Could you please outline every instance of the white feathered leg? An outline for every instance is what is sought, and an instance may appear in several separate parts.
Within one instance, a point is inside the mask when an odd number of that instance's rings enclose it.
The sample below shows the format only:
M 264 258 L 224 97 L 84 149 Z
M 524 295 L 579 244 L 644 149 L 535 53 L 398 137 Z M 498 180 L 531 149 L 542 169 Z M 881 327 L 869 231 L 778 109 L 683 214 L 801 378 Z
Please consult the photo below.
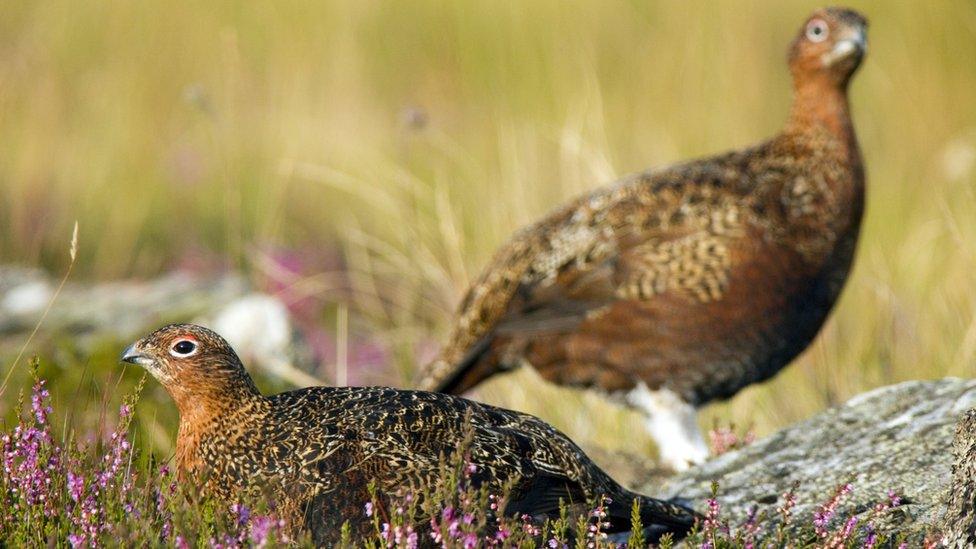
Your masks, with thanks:
M 661 462 L 676 471 L 683 471 L 696 464 L 702 463 L 710 454 L 697 423 L 697 413 L 694 407 L 682 400 L 673 392 L 665 389 L 652 391 L 644 383 L 640 383 L 626 394 L 626 402 L 641 411 L 646 417 L 645 424 L 659 449 Z

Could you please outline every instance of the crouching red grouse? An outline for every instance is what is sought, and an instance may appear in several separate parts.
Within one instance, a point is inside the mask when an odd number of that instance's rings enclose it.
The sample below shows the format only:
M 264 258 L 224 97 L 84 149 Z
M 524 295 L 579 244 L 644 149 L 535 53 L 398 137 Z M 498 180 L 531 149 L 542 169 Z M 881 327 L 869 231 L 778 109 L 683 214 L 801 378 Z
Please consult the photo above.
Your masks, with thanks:
M 373 482 L 381 498 L 394 495 L 401 489 L 432 487 L 442 470 L 441 461 L 470 437 L 467 459 L 475 466 L 473 481 L 498 493 L 510 481 L 515 481 L 504 514 L 529 516 L 539 520 L 559 517 L 560 503 L 588 503 L 603 495 L 611 500 L 607 509 L 610 533 L 629 530 L 632 504 L 637 500 L 647 539 L 654 541 L 667 532 L 680 539 L 694 524 L 696 513 L 680 505 L 627 491 L 607 475 L 561 432 L 534 417 L 442 394 L 377 387 L 312 387 L 269 396 L 261 395 L 232 348 L 216 333 L 193 324 L 165 326 L 132 344 L 123 352 L 122 361 L 141 365 L 160 381 L 175 401 L 180 415 L 175 462 L 181 479 L 207 479 L 205 488 L 222 497 L 235 497 L 258 485 L 281 494 L 319 545 L 336 543 L 343 523 L 348 521 L 354 533 L 366 534 L 373 526 L 362 510 L 371 498 L 367 487 Z

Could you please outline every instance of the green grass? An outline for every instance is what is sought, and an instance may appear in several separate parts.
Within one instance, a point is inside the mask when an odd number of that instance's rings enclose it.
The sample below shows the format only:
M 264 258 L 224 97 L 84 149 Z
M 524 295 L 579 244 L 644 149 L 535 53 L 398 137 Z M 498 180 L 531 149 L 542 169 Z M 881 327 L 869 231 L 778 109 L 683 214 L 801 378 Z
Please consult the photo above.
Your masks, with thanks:
M 753 0 L 748 2 L 447 1 L 382 2 L 169 3 L 50 0 L 6 2 L 0 14 L 0 259 L 64 270 L 72 222 L 81 222 L 81 247 L 74 280 L 153 275 L 169 268 L 189 249 L 207 248 L 242 269 L 253 270 L 254 248 L 268 243 L 302 250 L 343 249 L 353 276 L 353 326 L 374 333 L 398 353 L 402 375 L 388 382 L 404 385 L 416 342 L 445 336 L 455 299 L 496 248 L 514 231 L 570 197 L 632 171 L 748 144 L 774 133 L 784 119 L 790 96 L 784 49 L 813 4 Z M 869 57 L 851 88 L 854 112 L 869 172 L 869 203 L 856 269 L 835 314 L 809 352 L 775 380 L 706 410 L 704 426 L 716 418 L 767 433 L 866 389 L 907 379 L 972 375 L 976 343 L 976 243 L 976 5 L 967 0 L 935 2 L 850 2 L 871 18 Z M 641 451 L 649 446 L 635 416 L 607 405 L 601 398 L 553 388 L 537 389 L 531 371 L 493 381 L 479 393 L 487 401 L 539 414 L 583 442 Z M 117 342 L 90 357 L 42 349 L 51 389 L 77 406 L 114 398 Z M 148 431 L 159 449 L 174 435 L 172 408 L 162 393 L 142 400 L 159 419 Z M 421 129 L 405 120 L 418 109 L 428 121 Z M 327 291 L 324 301 L 344 299 Z

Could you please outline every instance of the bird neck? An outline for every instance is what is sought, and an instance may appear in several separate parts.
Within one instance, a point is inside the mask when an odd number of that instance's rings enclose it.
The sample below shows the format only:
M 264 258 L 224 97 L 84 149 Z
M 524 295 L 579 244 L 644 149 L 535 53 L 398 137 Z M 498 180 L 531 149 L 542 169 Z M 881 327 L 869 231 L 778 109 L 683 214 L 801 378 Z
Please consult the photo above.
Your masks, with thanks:
M 837 214 L 832 216 L 832 230 L 850 240 L 856 240 L 864 207 L 864 175 L 863 160 L 853 125 L 847 94 L 847 80 L 840 82 L 823 77 L 795 81 L 795 94 L 789 120 L 781 137 L 795 145 L 799 144 L 819 153 L 822 162 L 842 169 L 843 176 L 835 175 L 824 180 L 831 189 L 839 208 Z
M 230 379 L 217 382 L 213 380 L 192 380 L 183 379 L 177 384 L 167 386 L 168 391 L 176 403 L 179 412 L 181 431 L 186 427 L 195 430 L 201 430 L 225 417 L 251 407 L 264 399 L 251 380 L 247 379 Z
M 214 386 L 200 391 L 194 384 L 185 382 L 176 388 L 167 387 L 177 406 L 180 416 L 175 458 L 178 470 L 182 476 L 198 469 L 203 463 L 203 457 L 198 450 L 202 438 L 212 432 L 232 428 L 239 416 L 250 412 L 264 404 L 265 399 L 252 383 L 233 385 L 215 390 Z
M 786 130 L 787 134 L 804 134 L 812 132 L 821 132 L 825 129 L 835 138 L 856 147 L 856 139 L 851 118 L 847 93 L 847 83 L 834 81 L 825 76 L 794 82 L 794 98 Z

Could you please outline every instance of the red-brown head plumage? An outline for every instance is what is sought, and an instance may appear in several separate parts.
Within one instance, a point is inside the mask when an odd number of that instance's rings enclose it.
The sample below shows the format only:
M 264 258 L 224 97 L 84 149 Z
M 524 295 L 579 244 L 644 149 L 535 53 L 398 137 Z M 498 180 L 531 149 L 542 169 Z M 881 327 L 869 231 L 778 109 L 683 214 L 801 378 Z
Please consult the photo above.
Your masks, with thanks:
M 187 419 L 213 414 L 232 407 L 244 400 L 260 395 L 235 352 L 223 338 L 211 330 L 191 324 L 172 324 L 159 329 L 130 345 L 123 354 L 122 360 L 143 366 L 164 385 L 175 401 L 183 418 Z
M 863 60 L 867 46 L 867 19 L 856 11 L 845 8 L 825 8 L 815 12 L 807 19 L 789 48 L 788 61 L 793 80 L 794 99 L 785 134 L 814 134 L 825 128 L 837 139 L 848 144 L 852 163 L 858 156 L 850 115 L 847 94 L 848 84 Z
M 867 21 L 865 17 L 856 11 L 845 8 L 824 8 L 813 13 L 800 29 L 789 50 L 788 60 L 796 87 L 800 87 L 813 84 L 823 86 L 845 87 L 860 64 L 866 51 L 867 43 L 866 33 Z

